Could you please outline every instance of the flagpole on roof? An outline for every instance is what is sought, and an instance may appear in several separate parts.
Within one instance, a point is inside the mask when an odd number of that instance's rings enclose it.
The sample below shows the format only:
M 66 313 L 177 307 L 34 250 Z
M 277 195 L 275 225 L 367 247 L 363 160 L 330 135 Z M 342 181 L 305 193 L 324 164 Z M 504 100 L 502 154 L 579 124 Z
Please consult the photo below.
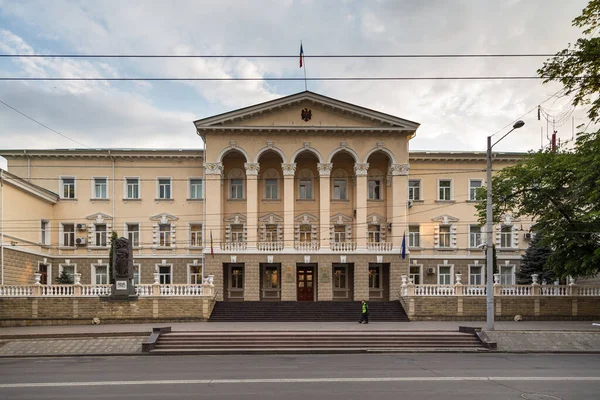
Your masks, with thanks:
M 305 90 L 307 90 L 307 85 L 306 70 L 304 54 L 303 49 L 302 42 L 301 40 L 300 55 L 300 67 L 303 68 L 304 72 L 304 76 Z

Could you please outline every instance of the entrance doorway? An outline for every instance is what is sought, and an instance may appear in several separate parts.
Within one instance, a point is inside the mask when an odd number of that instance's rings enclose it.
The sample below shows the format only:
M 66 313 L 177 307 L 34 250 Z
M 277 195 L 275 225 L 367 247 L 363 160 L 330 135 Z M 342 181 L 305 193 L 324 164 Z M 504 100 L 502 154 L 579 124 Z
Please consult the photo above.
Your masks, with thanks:
M 281 297 L 281 264 L 277 263 L 260 263 L 261 275 L 260 281 L 261 295 L 261 300 L 268 300 L 279 301 Z
M 40 283 L 43 285 L 48 285 L 49 283 L 48 277 L 50 272 L 48 266 L 48 265 L 43 264 L 39 264 L 39 273 L 41 274 L 40 279 Z
M 224 301 L 243 301 L 244 297 L 244 289 L 245 285 L 244 272 L 244 263 L 224 263 L 223 266 Z
M 300 265 L 297 265 L 297 301 L 315 301 L 315 288 L 316 284 L 315 279 L 316 264 L 304 264 Z

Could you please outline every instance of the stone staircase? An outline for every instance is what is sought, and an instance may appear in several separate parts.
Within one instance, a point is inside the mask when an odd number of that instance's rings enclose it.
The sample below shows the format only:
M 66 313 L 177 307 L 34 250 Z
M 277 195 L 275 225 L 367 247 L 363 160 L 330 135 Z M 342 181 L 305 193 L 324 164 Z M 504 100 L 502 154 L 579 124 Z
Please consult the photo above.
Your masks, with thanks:
M 284 301 L 278 302 L 249 301 L 245 302 L 216 302 L 209 321 L 228 322 L 313 322 L 319 321 L 326 322 L 354 322 L 360 319 L 361 302 L 347 302 L 329 301 L 307 302 Z M 386 302 L 369 302 L 370 316 L 370 322 L 407 322 L 408 318 L 405 311 L 397 300 Z
M 301 353 L 351 353 L 374 352 L 431 351 L 476 351 L 485 350 L 475 334 L 457 332 L 441 331 L 264 331 L 242 332 L 222 331 L 170 332 L 160 334 L 149 353 L 154 355 L 179 354 L 236 354 Z

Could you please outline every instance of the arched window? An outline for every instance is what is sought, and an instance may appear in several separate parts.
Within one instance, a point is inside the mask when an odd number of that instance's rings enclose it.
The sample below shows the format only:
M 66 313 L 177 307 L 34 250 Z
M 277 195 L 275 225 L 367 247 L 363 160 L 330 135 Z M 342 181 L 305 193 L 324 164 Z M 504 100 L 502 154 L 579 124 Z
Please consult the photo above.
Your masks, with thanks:
M 229 185 L 229 199 L 236 200 L 240 200 L 244 199 L 244 180 L 245 176 L 243 171 L 239 168 L 234 168 L 229 171 L 228 175 Z
M 263 174 L 264 192 L 264 198 L 267 200 L 279 200 L 279 175 L 276 169 L 271 168 L 266 170 Z

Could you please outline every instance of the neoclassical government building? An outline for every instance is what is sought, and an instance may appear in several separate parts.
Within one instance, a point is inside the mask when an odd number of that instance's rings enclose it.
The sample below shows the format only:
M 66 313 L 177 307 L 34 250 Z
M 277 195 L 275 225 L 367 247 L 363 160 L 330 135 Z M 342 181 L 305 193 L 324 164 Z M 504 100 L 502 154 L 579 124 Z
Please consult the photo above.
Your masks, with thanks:
M 306 91 L 193 122 L 197 135 L 189 134 L 202 150 L 148 149 L 0 150 L 0 155 L 8 159 L 8 171 L 2 171 L 2 285 L 33 283 L 33 273 L 41 272 L 43 284 L 52 284 L 63 270 L 80 274 L 83 284 L 103 284 L 109 281 L 109 250 L 111 231 L 130 239 L 133 245 L 136 283 L 153 283 L 154 273 L 159 273 L 161 284 L 196 284 L 211 275 L 219 301 L 252 301 L 397 300 L 403 274 L 416 283 L 453 284 L 457 273 L 462 274 L 463 283 L 480 284 L 485 282 L 484 228 L 479 224 L 475 209 L 479 188 L 485 185 L 485 152 L 409 151 L 410 140 L 417 135 L 418 123 Z M 530 223 L 506 216 L 494 230 L 502 284 L 514 284 L 521 254 L 528 244 Z M 495 153 L 494 170 L 515 163 L 523 154 Z

